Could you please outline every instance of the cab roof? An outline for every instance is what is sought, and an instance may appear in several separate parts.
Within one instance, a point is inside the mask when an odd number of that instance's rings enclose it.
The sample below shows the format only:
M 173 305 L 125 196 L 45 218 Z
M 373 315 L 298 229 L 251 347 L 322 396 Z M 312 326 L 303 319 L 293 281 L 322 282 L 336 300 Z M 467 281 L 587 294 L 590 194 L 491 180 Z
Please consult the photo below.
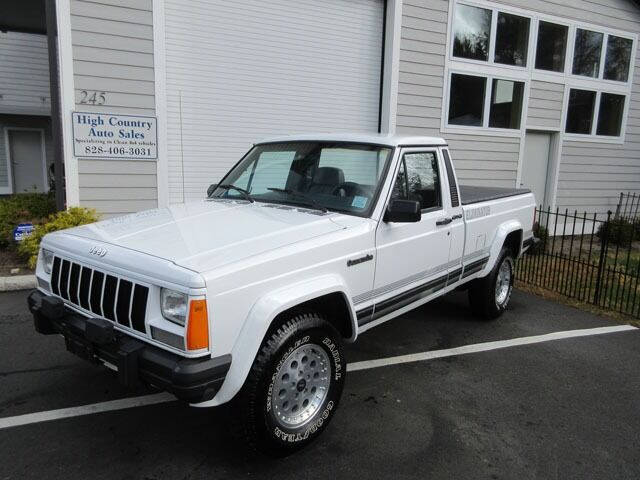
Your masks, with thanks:
M 268 138 L 256 143 L 256 145 L 271 143 L 310 141 L 325 142 L 341 142 L 360 143 L 382 145 L 391 147 L 406 146 L 443 146 L 447 144 L 445 140 L 438 137 L 378 134 L 356 133 L 349 134 L 343 133 L 325 133 L 323 134 L 300 134 Z

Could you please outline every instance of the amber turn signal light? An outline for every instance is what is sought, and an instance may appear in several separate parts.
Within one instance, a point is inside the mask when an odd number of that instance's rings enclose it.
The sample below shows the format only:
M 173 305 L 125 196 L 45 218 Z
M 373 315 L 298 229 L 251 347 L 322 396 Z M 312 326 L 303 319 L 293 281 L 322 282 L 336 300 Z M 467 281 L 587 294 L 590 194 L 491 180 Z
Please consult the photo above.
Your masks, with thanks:
M 204 349 L 209 347 L 208 317 L 206 300 L 202 299 L 203 300 L 191 300 L 190 304 L 189 315 L 187 326 L 187 333 L 186 337 L 188 350 L 197 350 Z

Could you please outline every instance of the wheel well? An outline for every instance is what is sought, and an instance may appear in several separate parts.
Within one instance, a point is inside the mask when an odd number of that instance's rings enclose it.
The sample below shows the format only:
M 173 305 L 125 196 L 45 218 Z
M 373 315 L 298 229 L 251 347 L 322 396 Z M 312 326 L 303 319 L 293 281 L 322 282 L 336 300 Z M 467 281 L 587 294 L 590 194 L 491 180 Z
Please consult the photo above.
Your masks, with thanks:
M 299 313 L 312 311 L 321 314 L 329 323 L 333 325 L 343 338 L 347 339 L 352 337 L 353 331 L 350 312 L 348 303 L 343 293 L 339 292 L 335 292 L 312 299 L 290 308 L 278 314 L 270 326 L 269 331 L 276 329 L 279 325 L 286 321 L 291 315 Z
M 522 236 L 523 232 L 520 228 L 520 230 L 516 230 L 509 233 L 506 237 L 504 241 L 503 246 L 504 246 L 510 249 L 516 259 L 520 255 L 520 251 L 522 242 Z

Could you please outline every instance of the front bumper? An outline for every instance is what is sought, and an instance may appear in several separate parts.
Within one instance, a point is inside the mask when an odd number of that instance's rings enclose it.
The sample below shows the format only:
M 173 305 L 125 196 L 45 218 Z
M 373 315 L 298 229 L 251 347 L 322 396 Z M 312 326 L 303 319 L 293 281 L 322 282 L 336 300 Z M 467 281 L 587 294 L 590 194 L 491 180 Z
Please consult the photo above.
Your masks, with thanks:
M 231 355 L 214 358 L 185 358 L 139 340 L 114 329 L 113 324 L 107 320 L 86 317 L 67 309 L 61 299 L 43 294 L 39 291 L 33 291 L 28 298 L 28 306 L 34 317 L 34 323 L 36 331 L 43 334 L 61 334 L 65 339 L 67 350 L 89 361 L 96 363 L 105 363 L 117 369 L 119 381 L 131 389 L 141 382 L 172 393 L 179 399 L 192 403 L 198 403 L 212 399 L 220 388 L 230 367 Z

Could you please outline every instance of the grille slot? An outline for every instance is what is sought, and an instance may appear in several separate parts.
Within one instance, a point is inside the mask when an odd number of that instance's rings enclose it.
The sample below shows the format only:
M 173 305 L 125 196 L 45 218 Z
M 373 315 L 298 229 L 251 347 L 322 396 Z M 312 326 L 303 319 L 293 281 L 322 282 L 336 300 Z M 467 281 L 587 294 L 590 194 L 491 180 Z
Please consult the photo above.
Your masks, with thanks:
M 86 310 L 90 310 L 89 296 L 91 280 L 92 273 L 92 269 L 86 267 L 82 267 L 82 271 L 80 285 L 79 293 L 80 299 L 80 306 Z
M 131 326 L 130 315 L 131 298 L 133 286 L 131 282 L 126 280 L 122 279 L 119 286 L 118 296 L 116 308 L 117 322 L 126 326 Z
M 131 309 L 131 319 L 133 328 L 141 332 L 145 332 L 145 327 L 144 323 L 148 293 L 148 288 L 140 285 L 135 284 L 133 299 Z
M 62 263 L 59 284 L 60 294 L 64 299 L 69 300 L 68 291 L 70 265 L 69 260 L 63 260 Z
M 142 285 L 69 261 L 56 256 L 53 263 L 51 281 L 51 290 L 54 294 L 63 298 L 73 304 L 96 315 L 146 334 L 145 323 L 149 287 Z
M 102 298 L 102 293 L 104 278 L 104 273 L 94 270 L 93 275 L 91 291 L 90 300 L 91 311 L 96 314 L 102 316 L 101 302 Z
M 54 259 L 51 278 L 51 284 L 52 292 L 56 295 L 60 296 L 59 285 L 59 281 L 61 261 L 59 257 L 55 257 Z
M 112 321 L 115 321 L 115 309 L 116 293 L 118 280 L 115 276 L 107 275 L 104 290 L 103 301 L 102 303 L 103 313 L 106 318 Z
M 71 267 L 70 277 L 69 284 L 69 300 L 75 304 L 79 304 L 79 298 L 78 298 L 80 282 L 80 274 L 81 266 L 75 263 L 73 263 Z

